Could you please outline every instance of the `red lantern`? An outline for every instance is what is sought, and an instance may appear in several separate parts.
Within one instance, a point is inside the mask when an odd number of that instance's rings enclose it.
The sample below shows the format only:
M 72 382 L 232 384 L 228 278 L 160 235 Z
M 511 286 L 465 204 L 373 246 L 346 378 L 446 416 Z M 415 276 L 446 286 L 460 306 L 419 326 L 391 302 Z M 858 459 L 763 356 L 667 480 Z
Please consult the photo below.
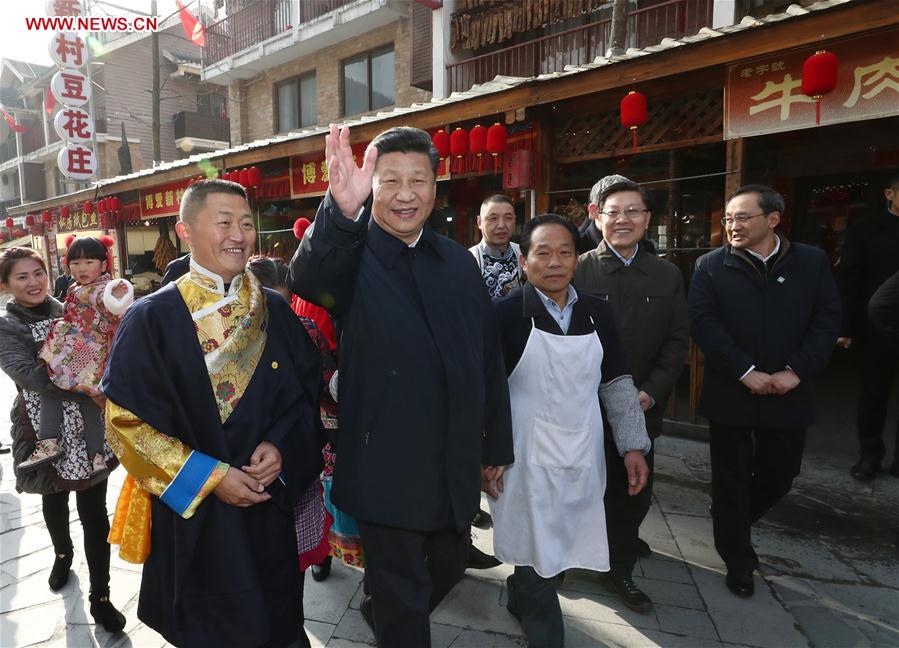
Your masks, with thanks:
M 635 151 L 637 145 L 637 129 L 647 121 L 647 104 L 645 95 L 639 92 L 631 91 L 621 100 L 620 107 L 620 119 L 623 126 L 633 131 L 633 142 L 632 146 Z
M 261 172 L 258 167 L 252 166 L 247 169 L 247 179 L 250 187 L 257 187 L 261 184 L 262 178 Z
M 25 216 L 25 225 L 30 228 L 34 226 L 35 220 L 33 215 L 29 214 Z
M 109 199 L 109 207 L 111 211 L 118 213 L 121 209 L 122 203 L 120 198 L 116 196 Z
M 98 203 L 97 208 L 98 214 L 105 214 L 107 211 L 107 206 L 108 202 L 106 198 L 102 198 Z
M 449 157 L 451 151 L 450 148 L 450 137 L 448 133 L 442 129 L 439 129 L 432 137 L 432 141 L 438 153 L 438 156 L 442 159 Z
M 487 128 L 481 125 L 475 125 L 471 130 L 469 136 L 469 149 L 471 153 L 477 157 L 478 163 L 478 170 L 482 171 L 483 156 L 486 152 Z
M 508 132 L 505 126 L 496 121 L 487 131 L 486 145 L 487 151 L 494 157 L 494 172 L 498 171 L 499 163 L 499 156 L 505 153 L 507 146 Z
M 60 218 L 63 219 L 67 219 L 70 213 L 70 210 L 68 206 L 63 206 L 60 210 Z
M 86 214 L 90 214 L 93 212 L 94 208 L 94 204 L 90 201 L 88 200 L 83 203 L 83 212 Z
M 8 217 L 5 222 L 6 228 L 10 230 L 12 230 L 12 229 L 14 225 L 14 220 L 10 217 Z
M 823 96 L 831 92 L 836 88 L 838 77 L 838 57 L 834 53 L 820 50 L 805 60 L 802 71 L 802 92 L 816 101 L 816 124 L 820 124 L 820 101 Z
M 239 171 L 238 178 L 238 182 L 245 188 L 249 186 L 249 176 L 248 169 L 244 168 Z
M 52 221 L 52 216 L 50 210 L 45 210 L 42 215 L 42 222 L 45 227 L 49 227 Z

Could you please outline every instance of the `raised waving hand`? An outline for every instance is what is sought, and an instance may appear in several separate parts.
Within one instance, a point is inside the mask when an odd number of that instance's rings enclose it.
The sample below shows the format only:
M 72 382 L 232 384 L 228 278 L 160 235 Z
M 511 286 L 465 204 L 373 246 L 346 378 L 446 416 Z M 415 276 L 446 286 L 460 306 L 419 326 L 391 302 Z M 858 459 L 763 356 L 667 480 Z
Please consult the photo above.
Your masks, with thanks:
M 330 191 L 333 199 L 344 216 L 354 220 L 372 191 L 372 179 L 377 157 L 377 149 L 371 145 L 366 150 L 361 169 L 356 165 L 350 144 L 350 130 L 348 126 L 338 129 L 338 125 L 332 124 L 329 133 L 325 139 L 325 155 L 328 165 Z

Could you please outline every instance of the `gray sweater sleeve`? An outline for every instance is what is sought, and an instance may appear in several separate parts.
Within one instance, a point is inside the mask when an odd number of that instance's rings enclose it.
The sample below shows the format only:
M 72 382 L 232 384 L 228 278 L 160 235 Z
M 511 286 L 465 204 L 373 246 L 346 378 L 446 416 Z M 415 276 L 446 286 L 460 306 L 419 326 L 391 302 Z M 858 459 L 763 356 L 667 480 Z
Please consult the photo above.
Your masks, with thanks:
M 626 452 L 637 450 L 645 455 L 651 450 L 651 441 L 647 433 L 644 414 L 639 403 L 638 392 L 630 375 L 624 375 L 610 382 L 602 384 L 599 389 L 599 396 L 605 410 L 619 454 L 623 456 Z

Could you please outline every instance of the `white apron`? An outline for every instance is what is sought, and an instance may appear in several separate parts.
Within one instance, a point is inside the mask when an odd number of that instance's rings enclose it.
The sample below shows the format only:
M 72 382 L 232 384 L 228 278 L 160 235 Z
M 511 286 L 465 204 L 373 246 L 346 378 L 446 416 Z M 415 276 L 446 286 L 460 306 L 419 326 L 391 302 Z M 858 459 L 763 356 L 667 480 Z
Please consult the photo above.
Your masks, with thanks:
M 609 555 L 603 498 L 606 480 L 603 427 L 598 395 L 601 379 L 602 345 L 595 332 L 586 335 L 564 336 L 544 332 L 533 326 L 521 358 L 508 380 L 511 402 L 515 461 L 505 472 L 503 493 L 490 506 L 494 521 L 494 554 L 505 564 L 533 567 L 541 577 L 551 577 L 566 569 L 581 568 L 597 571 L 609 571 Z

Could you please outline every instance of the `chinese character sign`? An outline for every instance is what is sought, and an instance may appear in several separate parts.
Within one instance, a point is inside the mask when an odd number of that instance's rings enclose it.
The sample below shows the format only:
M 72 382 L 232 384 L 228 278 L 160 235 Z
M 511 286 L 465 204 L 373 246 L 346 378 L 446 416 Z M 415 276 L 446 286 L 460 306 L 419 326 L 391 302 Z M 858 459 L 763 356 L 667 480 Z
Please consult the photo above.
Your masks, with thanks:
M 180 200 L 190 181 L 184 180 L 156 187 L 140 190 L 140 219 L 178 215 L 180 207 Z
M 46 3 L 46 15 L 51 16 L 78 16 L 82 14 L 82 9 L 79 0 L 48 0 Z
M 801 93 L 802 65 L 806 58 L 814 53 L 814 47 L 803 50 L 732 65 L 728 72 L 725 114 L 725 138 L 729 139 L 815 126 L 815 101 Z M 840 59 L 837 87 L 821 99 L 821 124 L 829 124 L 862 120 L 899 114 L 899 30 L 892 30 L 873 36 L 865 36 L 828 44 L 826 49 L 835 53 Z
M 86 76 L 77 70 L 64 69 L 55 73 L 51 80 L 51 91 L 56 99 L 61 103 L 67 106 L 77 108 L 84 106 L 89 102 L 91 94 L 91 88 Z
M 50 57 L 57 66 L 64 69 L 73 69 L 83 67 L 88 61 L 88 50 L 86 42 L 84 38 L 78 34 L 73 32 L 56 32 L 50 41 L 49 50 Z
M 77 143 L 85 143 L 91 141 L 93 134 L 93 122 L 89 114 L 81 109 L 65 107 L 58 111 L 54 119 L 54 127 L 59 137 L 65 141 Z
M 96 173 L 97 167 L 97 162 L 92 150 L 80 144 L 76 144 L 70 143 L 61 149 L 57 157 L 57 163 L 60 170 L 65 176 L 73 180 L 80 181 L 84 181 L 88 180 Z

